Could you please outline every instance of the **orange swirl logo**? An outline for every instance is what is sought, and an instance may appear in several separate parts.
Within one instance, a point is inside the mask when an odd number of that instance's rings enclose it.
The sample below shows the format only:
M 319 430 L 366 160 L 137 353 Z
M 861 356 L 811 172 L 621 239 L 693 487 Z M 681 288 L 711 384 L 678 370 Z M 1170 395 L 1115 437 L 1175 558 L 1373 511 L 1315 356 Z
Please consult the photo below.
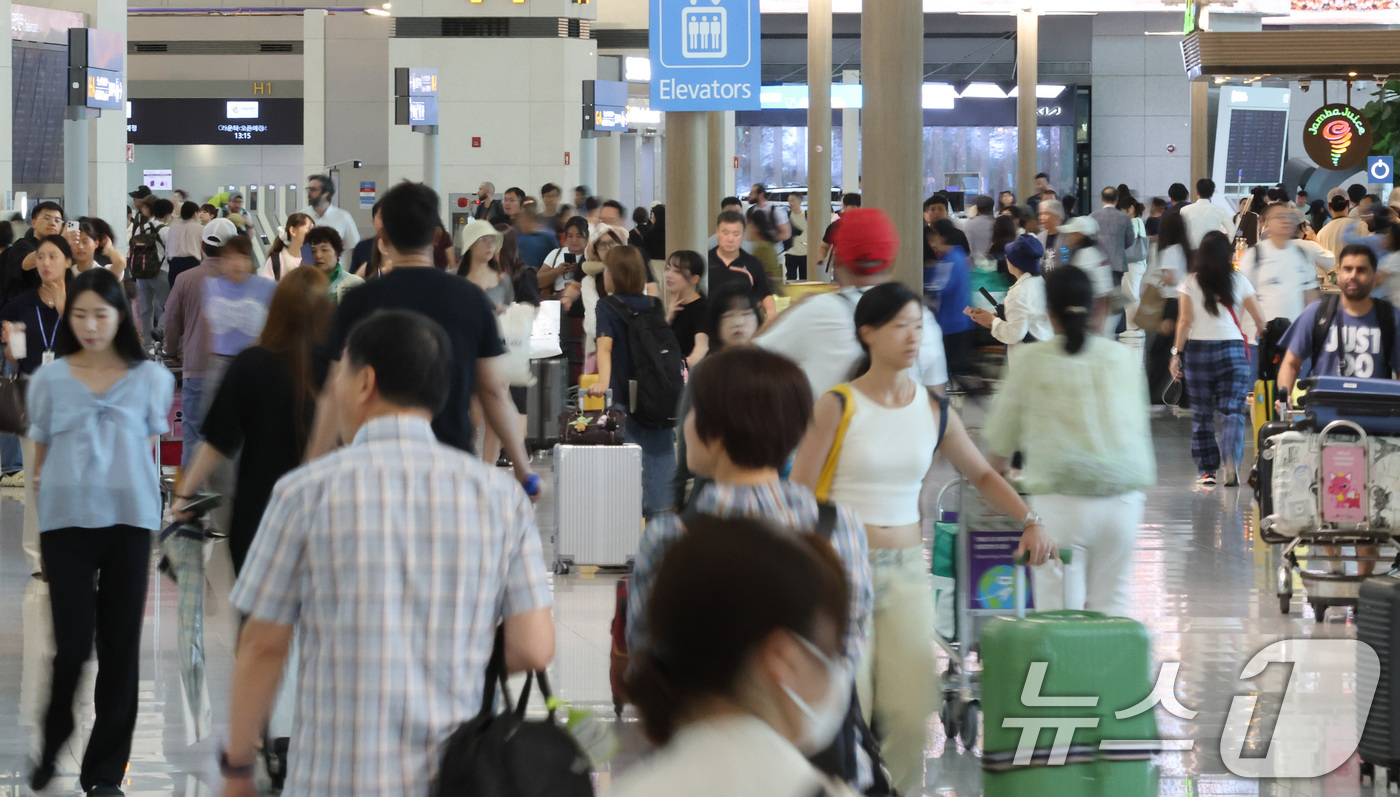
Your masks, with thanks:
M 1351 122 L 1338 118 L 1327 123 L 1321 130 L 1322 137 L 1327 140 L 1330 145 L 1330 151 L 1333 165 L 1336 165 L 1351 146 L 1353 137 Z

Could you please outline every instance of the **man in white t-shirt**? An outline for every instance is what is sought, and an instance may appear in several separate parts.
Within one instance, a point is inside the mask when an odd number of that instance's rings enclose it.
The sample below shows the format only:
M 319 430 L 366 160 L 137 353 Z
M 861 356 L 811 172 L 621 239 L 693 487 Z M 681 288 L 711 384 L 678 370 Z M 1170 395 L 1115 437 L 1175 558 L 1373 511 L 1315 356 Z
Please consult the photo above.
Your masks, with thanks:
M 1208 178 L 1202 178 L 1196 182 L 1197 201 L 1193 202 L 1182 207 L 1179 212 L 1186 227 L 1188 241 L 1193 250 L 1199 247 L 1204 234 L 1216 229 L 1230 236 L 1233 228 L 1233 216 L 1229 210 L 1213 203 L 1212 199 L 1216 188 L 1214 181 Z
M 756 339 L 757 345 L 793 359 L 805 371 L 813 390 L 814 400 L 838 384 L 848 381 L 862 353 L 854 323 L 855 308 L 865 290 L 893 279 L 891 266 L 898 248 L 897 234 L 887 215 L 879 209 L 857 208 L 846 212 L 837 228 L 833 244 L 836 281 L 841 287 L 838 292 L 817 295 L 795 304 L 785 311 L 769 329 Z M 948 378 L 941 331 L 931 312 L 924 307 L 924 328 L 919 357 L 912 374 L 916 381 L 941 395 Z
M 356 223 L 350 213 L 332 203 L 337 188 L 329 176 L 322 175 L 313 175 L 308 178 L 306 190 L 308 205 L 300 211 L 310 216 L 317 226 L 333 228 L 340 236 L 344 250 L 341 258 L 341 265 L 348 269 L 352 253 L 361 236 Z M 304 260 L 310 263 L 309 253 L 304 253 Z
M 1254 286 L 1263 317 L 1267 320 L 1284 318 L 1291 322 L 1297 318 L 1308 304 L 1318 300 L 1320 293 L 1316 268 L 1311 257 L 1294 239 L 1302 219 L 1300 211 L 1287 204 L 1276 204 L 1268 208 L 1265 215 L 1265 237 L 1254 247 L 1246 251 L 1239 263 L 1239 270 Z M 1239 319 L 1244 333 L 1250 342 L 1257 339 L 1254 321 L 1247 314 Z

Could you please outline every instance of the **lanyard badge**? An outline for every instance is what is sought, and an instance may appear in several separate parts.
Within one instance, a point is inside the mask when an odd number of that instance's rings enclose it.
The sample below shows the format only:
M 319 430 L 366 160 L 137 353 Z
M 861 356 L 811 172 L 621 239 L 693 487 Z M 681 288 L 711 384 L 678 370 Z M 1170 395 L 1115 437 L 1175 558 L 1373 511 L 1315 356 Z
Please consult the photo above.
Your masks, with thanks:
M 52 334 L 47 333 L 44 329 L 42 315 L 38 307 L 36 307 L 36 317 L 38 321 L 41 335 L 41 339 L 44 345 L 44 350 L 41 357 L 41 364 L 46 365 L 52 363 L 56 357 L 53 348 L 59 324 L 61 324 L 61 319 L 54 325 Z

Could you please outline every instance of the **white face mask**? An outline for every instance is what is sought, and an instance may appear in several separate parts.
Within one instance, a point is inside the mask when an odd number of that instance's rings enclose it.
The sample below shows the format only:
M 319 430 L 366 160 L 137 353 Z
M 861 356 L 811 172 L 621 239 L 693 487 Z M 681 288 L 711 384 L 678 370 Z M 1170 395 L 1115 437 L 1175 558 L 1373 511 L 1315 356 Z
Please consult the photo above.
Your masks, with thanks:
M 799 751 L 808 757 L 828 748 L 835 739 L 850 708 L 853 673 L 850 663 L 843 657 L 834 660 L 829 658 L 807 640 L 798 635 L 797 640 L 823 662 L 827 669 L 828 683 L 825 698 L 815 706 L 810 705 L 785 683 L 781 685 L 782 690 L 804 715 L 802 731 L 795 744 Z

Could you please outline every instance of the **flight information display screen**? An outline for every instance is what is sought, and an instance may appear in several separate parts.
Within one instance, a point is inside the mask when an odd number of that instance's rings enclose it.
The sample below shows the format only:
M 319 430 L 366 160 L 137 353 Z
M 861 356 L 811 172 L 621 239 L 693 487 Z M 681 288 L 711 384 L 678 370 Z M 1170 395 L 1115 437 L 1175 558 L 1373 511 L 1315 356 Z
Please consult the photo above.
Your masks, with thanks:
M 1226 182 L 1272 185 L 1281 179 L 1287 133 L 1287 111 L 1232 108 L 1231 113 L 1225 172 Z
M 164 145 L 209 144 L 298 145 L 303 144 L 303 100 L 299 98 L 267 98 L 230 100 L 217 98 L 177 99 L 132 99 L 129 104 L 127 124 L 128 143 Z

